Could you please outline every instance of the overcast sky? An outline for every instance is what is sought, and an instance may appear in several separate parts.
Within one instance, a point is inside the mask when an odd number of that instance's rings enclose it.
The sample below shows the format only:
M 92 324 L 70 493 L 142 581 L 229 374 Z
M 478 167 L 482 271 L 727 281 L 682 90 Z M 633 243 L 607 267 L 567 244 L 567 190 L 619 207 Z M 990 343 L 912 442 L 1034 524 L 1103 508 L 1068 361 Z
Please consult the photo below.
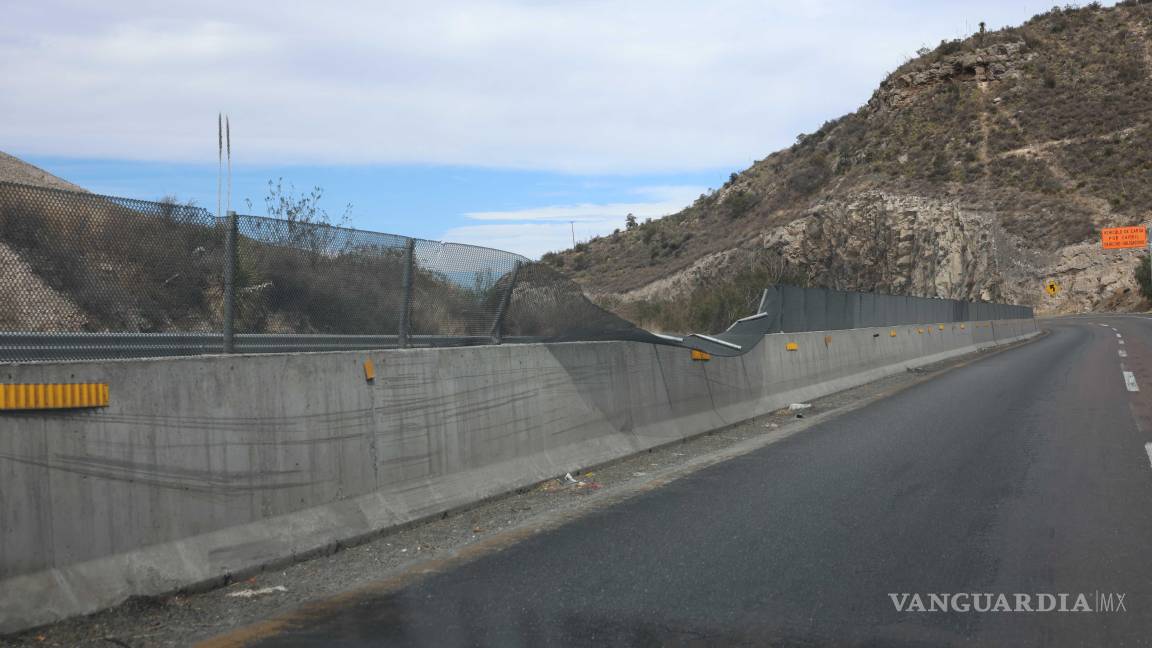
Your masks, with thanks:
M 1038 2 L 814 1 L 599 1 L 285 2 L 62 2 L 28 0 L 8 3 L 0 27 L 0 149 L 31 160 L 95 190 L 111 188 L 145 198 L 179 191 L 215 207 L 216 112 L 224 109 L 232 116 L 239 194 L 258 199 L 264 179 L 282 175 L 304 188 L 323 180 L 334 205 L 352 201 L 357 225 L 508 247 L 533 255 L 570 244 L 570 220 L 581 223 L 581 239 L 619 227 L 626 212 L 657 217 L 683 206 L 710 185 L 866 101 L 879 81 L 919 47 L 971 32 L 982 19 L 992 27 L 1018 23 L 1047 7 Z M 471 203 L 445 199 L 448 172 L 491 182 L 493 191 L 474 191 Z M 395 179 L 419 176 L 417 185 L 403 185 Z

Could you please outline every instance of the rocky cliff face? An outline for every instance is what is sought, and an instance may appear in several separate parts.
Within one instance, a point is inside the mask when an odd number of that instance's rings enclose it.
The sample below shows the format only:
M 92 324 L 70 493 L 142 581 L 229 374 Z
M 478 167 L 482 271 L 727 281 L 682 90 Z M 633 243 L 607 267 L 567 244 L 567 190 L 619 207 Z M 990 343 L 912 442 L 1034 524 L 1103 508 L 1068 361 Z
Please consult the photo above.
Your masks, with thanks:
M 1103 251 L 1098 243 L 1100 227 L 1146 224 L 1152 219 L 1152 151 L 1148 139 L 1152 109 L 1152 6 L 1123 3 L 1117 7 L 1050 11 L 1019 27 L 944 43 L 890 74 L 861 109 L 798 138 L 796 145 L 768 156 L 679 213 L 544 259 L 574 276 L 586 290 L 610 304 L 673 301 L 702 286 L 721 286 L 727 278 L 767 257 L 787 267 L 788 278 L 812 285 L 913 295 L 1008 301 L 1036 306 L 1039 312 L 1065 313 L 1099 309 L 1131 310 L 1145 307 L 1133 275 L 1140 251 Z M 1062 287 L 1054 298 L 1042 289 L 1052 279 Z
M 1130 310 L 1142 307 L 1133 271 L 1141 251 L 1112 251 L 1103 255 L 1096 241 L 1072 244 L 1048 251 L 1036 249 L 1032 242 L 1004 228 L 996 211 L 964 204 L 962 200 L 890 193 L 873 190 L 843 198 L 820 202 L 799 217 L 783 225 L 765 230 L 743 246 L 705 256 L 684 270 L 638 288 L 614 294 L 624 301 L 678 299 L 697 286 L 714 284 L 753 262 L 764 252 L 805 274 L 810 284 L 842 289 L 1028 304 L 1048 313 L 1073 313 L 1095 309 Z M 1041 288 L 1051 279 L 1061 287 L 1057 295 L 1049 295 Z
M 885 80 L 874 97 L 873 102 L 881 102 L 891 107 L 901 107 L 915 101 L 918 93 L 930 89 L 942 83 L 957 82 L 969 82 L 982 83 L 1021 78 L 1026 65 L 1036 54 L 1027 50 L 1026 42 L 1017 41 L 977 48 L 970 52 L 944 56 L 920 69 L 915 69 Z

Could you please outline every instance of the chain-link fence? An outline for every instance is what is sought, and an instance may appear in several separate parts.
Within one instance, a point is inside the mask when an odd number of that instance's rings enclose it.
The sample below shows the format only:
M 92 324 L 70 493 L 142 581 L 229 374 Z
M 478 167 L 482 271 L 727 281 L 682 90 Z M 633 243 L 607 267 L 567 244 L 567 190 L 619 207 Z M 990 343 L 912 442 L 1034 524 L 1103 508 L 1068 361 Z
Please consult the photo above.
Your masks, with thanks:
M 950 299 L 842 291 L 816 287 L 773 286 L 766 289 L 759 310 L 767 315 L 764 328 L 768 332 L 792 332 L 822 330 L 834 330 L 907 324 L 917 324 L 1033 318 L 1032 307 L 1004 304 L 971 302 Z
M 918 323 L 1032 317 L 1028 307 L 785 287 L 769 288 L 760 311 L 717 336 L 668 337 L 651 334 L 590 302 L 577 285 L 548 266 L 499 250 L 289 220 L 233 214 L 221 219 L 196 206 L 134 200 L 0 182 L 0 361 L 21 361 L 181 355 L 205 353 L 338 350 L 501 343 L 505 341 L 626 340 L 699 347 L 730 355 L 746 351 L 765 333 Z
M 0 330 L 27 332 L 204 332 L 220 330 L 224 231 L 210 213 L 198 208 L 166 203 L 149 202 L 0 183 Z
M 519 255 L 492 249 L 268 217 L 233 215 L 220 220 L 202 208 L 0 183 L 0 360 L 85 359 L 206 353 L 352 349 L 600 338 L 658 340 L 588 301 L 574 283 L 548 268 Z

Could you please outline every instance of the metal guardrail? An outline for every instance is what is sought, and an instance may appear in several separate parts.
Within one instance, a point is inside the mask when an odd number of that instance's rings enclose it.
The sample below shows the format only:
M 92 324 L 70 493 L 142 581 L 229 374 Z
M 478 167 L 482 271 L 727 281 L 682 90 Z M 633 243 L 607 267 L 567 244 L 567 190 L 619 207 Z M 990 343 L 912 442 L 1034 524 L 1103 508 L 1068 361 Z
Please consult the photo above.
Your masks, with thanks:
M 225 353 L 225 336 L 221 333 L 8 333 L 0 333 L 0 362 L 24 362 L 186 356 Z M 233 353 L 278 353 L 369 350 L 402 348 L 399 335 L 259 334 L 235 334 Z M 406 347 L 448 347 L 492 344 L 490 336 L 461 336 L 409 335 Z M 511 336 L 502 338 L 502 343 L 530 343 L 547 341 L 547 337 Z

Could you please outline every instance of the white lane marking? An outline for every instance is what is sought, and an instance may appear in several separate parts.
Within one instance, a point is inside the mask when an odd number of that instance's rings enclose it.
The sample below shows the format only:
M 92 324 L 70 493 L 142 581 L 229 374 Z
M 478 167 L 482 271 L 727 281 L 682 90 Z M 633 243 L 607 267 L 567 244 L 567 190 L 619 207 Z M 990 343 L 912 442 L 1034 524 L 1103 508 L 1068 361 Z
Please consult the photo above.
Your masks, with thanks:
M 1118 339 L 1118 344 L 1123 345 L 1125 345 L 1125 341 L 1121 339 L 1119 341 Z
M 1110 325 L 1102 323 L 1098 324 L 1103 327 L 1107 327 L 1111 328 Z
M 1122 335 L 1120 333 L 1116 333 L 1116 337 L 1118 338 L 1122 338 Z
M 1133 392 L 1138 392 L 1139 388 L 1133 373 L 1130 371 L 1123 371 L 1123 374 L 1126 385 L 1128 391 Z
M 1145 446 L 1146 453 L 1147 453 L 1149 457 L 1150 463 L 1152 463 L 1152 443 L 1146 443 Z
M 1124 358 L 1128 357 L 1127 356 L 1127 352 L 1125 350 L 1121 349 L 1118 352 L 1119 357 Z

